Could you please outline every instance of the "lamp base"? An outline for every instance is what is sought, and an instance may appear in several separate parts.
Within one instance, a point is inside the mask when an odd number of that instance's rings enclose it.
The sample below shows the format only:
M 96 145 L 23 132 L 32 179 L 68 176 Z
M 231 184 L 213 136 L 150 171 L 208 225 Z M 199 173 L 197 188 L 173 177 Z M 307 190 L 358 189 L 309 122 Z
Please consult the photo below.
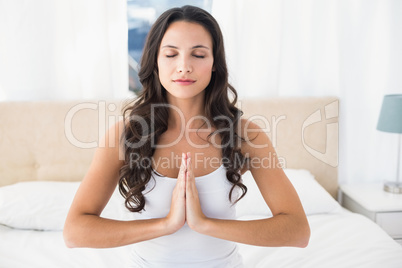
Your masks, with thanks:
M 385 183 L 384 184 L 384 191 L 395 194 L 402 194 L 402 183 L 396 182 L 387 182 Z

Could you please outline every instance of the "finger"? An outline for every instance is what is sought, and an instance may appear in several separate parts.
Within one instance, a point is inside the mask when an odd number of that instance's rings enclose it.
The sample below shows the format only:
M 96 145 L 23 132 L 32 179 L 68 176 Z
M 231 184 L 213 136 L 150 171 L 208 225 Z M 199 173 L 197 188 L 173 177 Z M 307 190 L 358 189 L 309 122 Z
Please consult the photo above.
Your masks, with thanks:
M 191 155 L 192 154 L 188 153 L 186 155 L 186 164 L 188 173 L 190 171 L 192 171 L 191 164 Z
M 180 168 L 179 173 L 179 177 L 185 178 L 184 177 L 187 167 L 186 158 L 186 154 L 184 153 L 182 153 L 181 165 Z
M 186 156 L 186 167 L 187 165 L 186 172 L 186 190 L 187 192 L 191 190 L 191 185 L 192 181 L 191 178 L 192 174 L 191 161 L 191 157 L 189 157 L 189 153 L 187 153 Z
M 193 171 L 191 155 L 187 154 L 187 170 L 186 175 L 186 188 L 190 191 L 194 193 L 197 193 L 197 190 L 195 182 L 195 177 Z
M 185 190 L 186 180 L 186 171 L 187 167 L 186 158 L 186 154 L 184 153 L 182 153 L 182 157 L 181 164 L 178 177 L 177 180 L 177 184 L 179 184 L 179 188 L 180 187 L 184 190 Z
M 193 173 L 191 163 L 191 157 L 190 153 L 187 153 L 186 164 L 186 176 L 187 174 L 186 178 L 187 180 L 191 180 L 193 175 Z
M 195 177 L 193 171 L 192 160 L 190 156 L 188 156 L 187 161 L 187 173 L 189 174 L 190 178 L 191 181 L 194 182 L 195 182 Z

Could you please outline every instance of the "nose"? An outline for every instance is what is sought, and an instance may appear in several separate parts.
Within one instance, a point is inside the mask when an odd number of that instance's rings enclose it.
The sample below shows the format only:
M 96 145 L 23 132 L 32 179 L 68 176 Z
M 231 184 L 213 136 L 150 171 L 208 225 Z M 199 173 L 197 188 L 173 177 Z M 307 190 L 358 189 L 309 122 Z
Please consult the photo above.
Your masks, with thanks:
M 191 73 L 192 71 L 192 67 L 190 61 L 186 57 L 182 57 L 179 61 L 177 67 L 177 72 L 180 73 Z

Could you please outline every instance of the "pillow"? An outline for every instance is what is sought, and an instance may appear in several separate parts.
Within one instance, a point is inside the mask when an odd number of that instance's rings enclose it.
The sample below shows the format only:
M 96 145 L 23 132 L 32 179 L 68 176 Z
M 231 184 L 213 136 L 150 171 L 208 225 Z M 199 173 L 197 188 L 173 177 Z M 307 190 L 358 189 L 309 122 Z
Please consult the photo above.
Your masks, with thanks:
M 49 230 L 62 230 L 70 205 L 79 186 L 80 182 L 60 182 L 37 181 L 33 182 L 23 182 L 12 185 L 0 187 L 0 224 L 20 229 Z M 285 172 L 295 188 L 298 194 L 307 215 L 326 213 L 337 213 L 341 209 L 340 205 L 336 202 L 314 178 L 312 174 L 306 170 L 300 170 L 286 169 Z M 273 216 L 265 202 L 250 172 L 246 172 L 243 176 L 243 181 L 248 188 L 246 196 L 238 202 L 236 210 L 238 217 L 253 215 L 262 216 Z M 116 188 L 101 216 L 108 218 L 122 220 L 129 220 L 133 219 L 133 213 L 130 213 L 124 206 L 124 200 Z
M 22 182 L 7 186 L 0 187 L 0 224 L 19 229 L 50 230 L 62 230 L 69 209 L 80 182 L 60 182 L 36 181 L 34 182 Z M 125 209 L 123 199 L 117 189 L 114 193 L 102 213 L 103 217 L 115 219 L 128 219 L 130 213 Z
M 293 185 L 298 194 L 306 214 L 310 215 L 328 213 L 338 213 L 341 209 L 341 207 L 337 201 L 315 180 L 313 175 L 309 171 L 301 169 L 284 169 L 285 173 Z M 247 194 L 236 204 L 236 211 L 237 217 L 241 217 L 251 215 L 268 216 L 272 216 L 272 213 L 266 204 L 253 177 L 249 171 L 243 175 L 243 182 L 248 188 Z

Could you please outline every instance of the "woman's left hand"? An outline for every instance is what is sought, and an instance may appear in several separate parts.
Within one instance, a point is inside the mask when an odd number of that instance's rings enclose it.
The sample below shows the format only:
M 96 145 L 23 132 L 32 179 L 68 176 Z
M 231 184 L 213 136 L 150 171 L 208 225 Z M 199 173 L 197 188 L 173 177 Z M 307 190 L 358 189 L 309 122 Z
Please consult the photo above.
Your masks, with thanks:
M 188 226 L 192 229 L 196 231 L 201 229 L 204 223 L 206 222 L 207 218 L 203 213 L 201 207 L 198 193 L 195 182 L 195 177 L 193 172 L 190 153 L 187 153 L 187 158 L 186 181 L 186 219 Z

